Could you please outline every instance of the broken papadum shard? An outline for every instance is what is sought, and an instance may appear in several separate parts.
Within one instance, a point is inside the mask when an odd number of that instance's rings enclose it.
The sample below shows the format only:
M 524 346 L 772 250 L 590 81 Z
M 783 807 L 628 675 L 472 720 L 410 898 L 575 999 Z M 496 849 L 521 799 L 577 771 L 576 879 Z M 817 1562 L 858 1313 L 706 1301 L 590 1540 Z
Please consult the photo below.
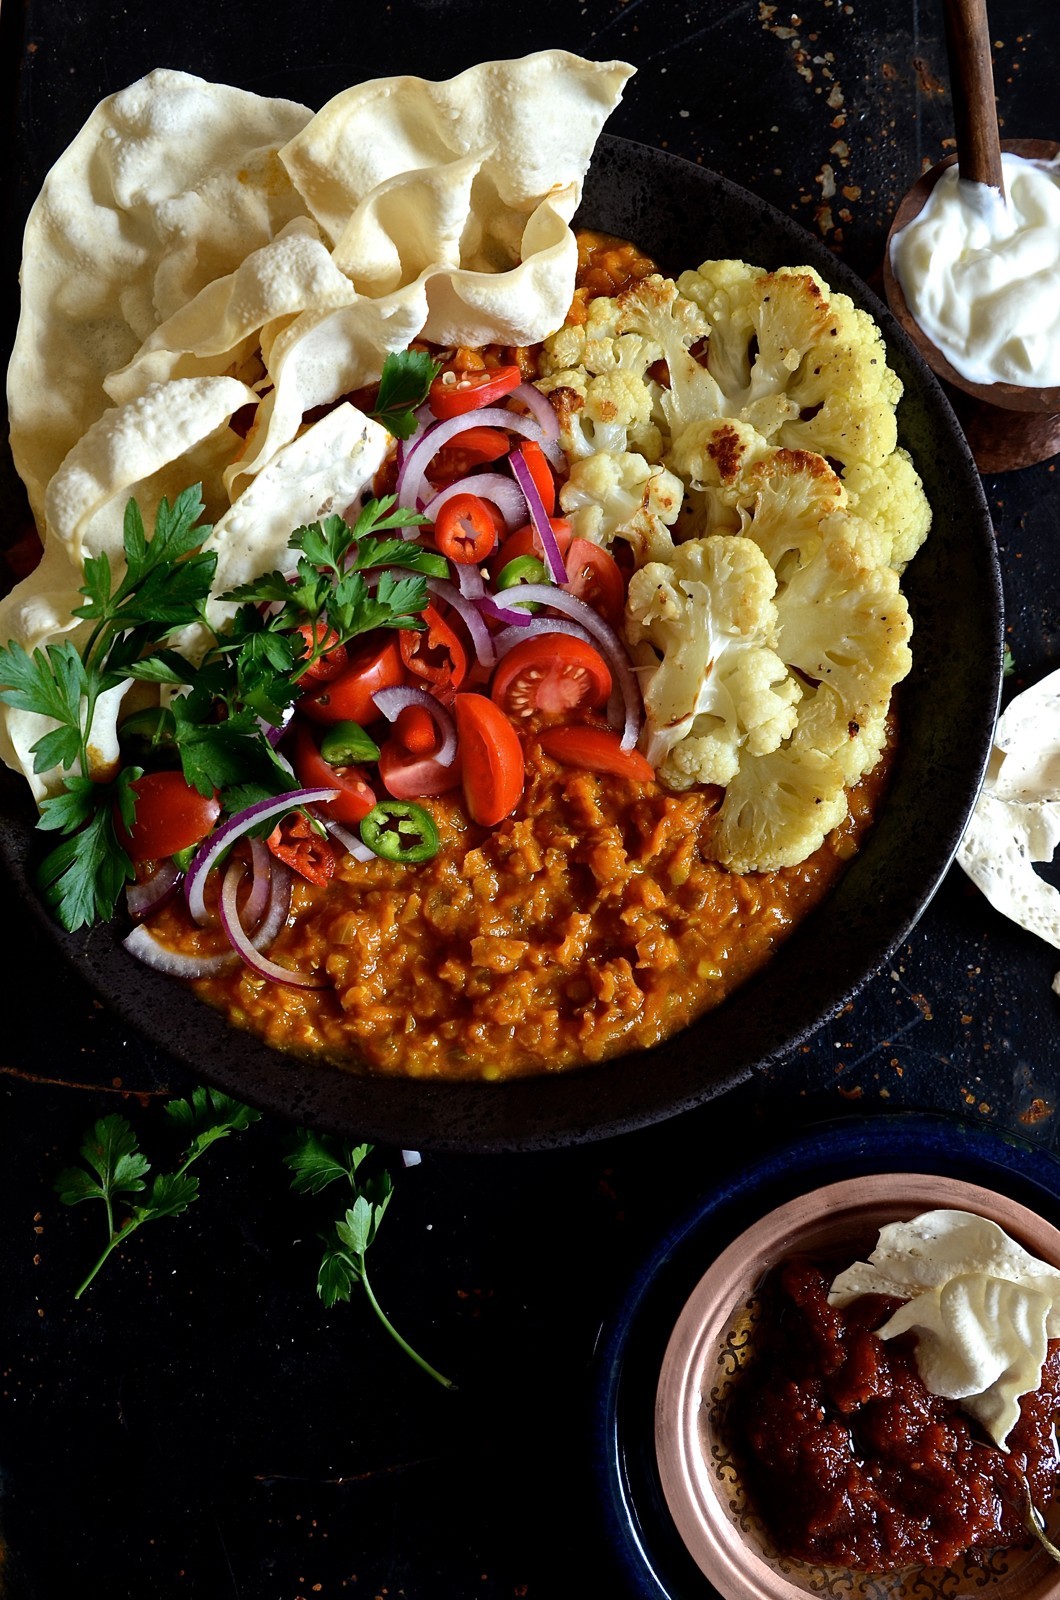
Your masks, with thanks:
M 1060 893 L 1034 871 L 1034 862 L 1051 862 L 1060 839 L 1060 669 L 1015 697 L 999 718 L 984 786 L 956 856 L 959 864 L 997 911 L 1053 946 L 1060 949 Z M 1052 986 L 1060 994 L 1060 973 Z
M 830 1288 L 829 1302 L 841 1306 L 865 1294 L 880 1294 L 906 1301 L 877 1331 L 879 1338 L 890 1338 L 911 1330 L 917 1334 L 916 1360 L 921 1379 L 930 1392 L 956 1400 L 984 1426 L 1001 1449 L 1018 1416 L 1020 1396 L 1038 1388 L 1049 1339 L 1060 1337 L 1060 1270 L 1033 1257 L 994 1222 L 968 1211 L 941 1209 L 882 1227 L 873 1254 L 837 1275 Z

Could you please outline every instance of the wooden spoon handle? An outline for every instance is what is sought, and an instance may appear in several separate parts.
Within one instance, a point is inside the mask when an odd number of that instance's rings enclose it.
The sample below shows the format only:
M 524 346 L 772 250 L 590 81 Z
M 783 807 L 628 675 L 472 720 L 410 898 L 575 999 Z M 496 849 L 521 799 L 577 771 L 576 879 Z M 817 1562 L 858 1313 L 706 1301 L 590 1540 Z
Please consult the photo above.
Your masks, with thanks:
M 1004 193 L 988 19 L 985 0 L 943 0 L 946 40 L 949 62 L 960 177 L 986 184 Z

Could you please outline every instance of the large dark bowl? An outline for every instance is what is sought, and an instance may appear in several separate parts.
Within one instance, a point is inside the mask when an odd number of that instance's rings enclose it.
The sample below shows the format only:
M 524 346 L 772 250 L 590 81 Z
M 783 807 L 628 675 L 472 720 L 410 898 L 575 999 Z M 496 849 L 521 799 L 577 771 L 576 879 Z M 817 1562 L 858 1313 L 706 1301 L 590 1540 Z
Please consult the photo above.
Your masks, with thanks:
M 605 135 L 588 176 L 579 223 L 634 239 L 671 273 L 713 257 L 738 257 L 766 267 L 811 264 L 831 284 L 870 312 L 882 328 L 905 391 L 899 412 L 900 437 L 914 457 L 936 516 L 932 533 L 903 580 L 914 618 L 913 668 L 901 691 L 901 742 L 886 806 L 860 854 L 827 901 L 806 920 L 763 972 L 716 1010 L 663 1045 L 595 1066 L 503 1084 L 429 1083 L 363 1076 L 282 1055 L 226 1023 L 178 983 L 143 968 L 126 955 L 112 925 L 70 936 L 48 923 L 57 947 L 123 1018 L 202 1077 L 246 1101 L 308 1124 L 404 1147 L 483 1151 L 542 1149 L 586 1142 L 662 1121 L 725 1092 L 759 1068 L 779 1064 L 873 977 L 914 926 L 950 865 L 981 785 L 998 704 L 1002 665 L 1001 586 L 990 519 L 977 472 L 957 422 L 936 380 L 883 304 L 819 242 L 793 221 L 717 174 L 657 150 Z M 22 785 L 6 773 L 0 794 L 0 852 L 28 904 L 39 905 L 30 879 L 39 839 Z

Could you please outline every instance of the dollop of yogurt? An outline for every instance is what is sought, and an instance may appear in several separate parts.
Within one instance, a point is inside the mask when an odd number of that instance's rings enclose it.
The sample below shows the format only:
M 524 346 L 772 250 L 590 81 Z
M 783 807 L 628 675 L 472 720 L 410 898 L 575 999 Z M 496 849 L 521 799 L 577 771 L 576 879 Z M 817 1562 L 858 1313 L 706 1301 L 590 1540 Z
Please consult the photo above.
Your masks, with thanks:
M 956 164 L 943 172 L 918 216 L 891 239 L 891 264 L 913 317 L 958 373 L 968 381 L 986 384 L 1000 381 L 1025 387 L 1060 386 L 1060 160 L 1038 161 L 1002 153 L 1004 195 L 989 186 L 961 178 Z

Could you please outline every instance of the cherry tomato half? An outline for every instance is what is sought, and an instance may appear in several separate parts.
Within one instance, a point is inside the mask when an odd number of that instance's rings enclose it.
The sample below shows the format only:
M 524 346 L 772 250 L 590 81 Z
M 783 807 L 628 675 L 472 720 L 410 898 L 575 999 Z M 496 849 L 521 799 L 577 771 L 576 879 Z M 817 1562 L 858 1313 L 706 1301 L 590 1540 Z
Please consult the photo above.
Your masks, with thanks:
M 589 604 L 615 629 L 621 626 L 625 604 L 625 582 L 618 564 L 606 550 L 588 540 L 575 537 L 564 554 L 564 563 L 568 577 L 564 590 Z
M 454 707 L 460 750 L 462 783 L 466 808 L 473 821 L 487 827 L 495 826 L 513 811 L 522 794 L 525 780 L 525 763 L 520 740 L 510 720 L 492 700 L 475 693 L 457 695 Z
M 503 656 L 496 670 L 491 689 L 491 698 L 514 723 L 525 723 L 536 718 L 548 720 L 571 717 L 598 707 L 608 700 L 612 686 L 612 675 L 602 656 L 585 640 L 559 632 L 549 632 L 520 641 Z
M 298 703 L 298 710 L 312 720 L 323 723 L 350 721 L 365 724 L 377 720 L 379 715 L 372 696 L 377 690 L 397 686 L 406 681 L 401 652 L 393 633 L 369 635 L 362 643 L 349 646 L 347 664 L 337 677 L 303 694 Z
M 401 630 L 399 647 L 401 660 L 410 674 L 443 690 L 454 691 L 459 688 L 467 674 L 468 664 L 467 650 L 459 636 L 433 605 L 429 604 L 422 614 L 426 627 L 424 631 Z
M 362 769 L 354 764 L 333 765 L 324 758 L 309 727 L 303 723 L 295 723 L 292 765 L 300 783 L 306 788 L 329 786 L 341 791 L 320 808 L 336 821 L 355 825 L 376 805 L 377 797 Z
M 411 754 L 395 735 L 386 741 L 381 748 L 378 766 L 380 778 L 388 793 L 398 799 L 412 799 L 433 797 L 446 793 L 459 786 L 461 779 L 461 763 L 459 754 L 451 765 L 443 767 L 435 757 Z
M 267 847 L 274 856 L 284 862 L 309 882 L 322 887 L 333 877 L 335 868 L 335 853 L 329 840 L 318 833 L 303 812 L 295 811 L 283 818 L 266 840 Z
M 532 523 L 527 523 L 503 539 L 491 568 L 497 567 L 521 556 L 530 555 L 541 559 L 543 552 Z M 564 561 L 572 539 L 570 523 L 564 518 L 549 517 L 550 525 Z
M 463 565 L 477 564 L 488 557 L 496 545 L 498 532 L 497 515 L 488 503 L 473 493 L 463 493 L 455 495 L 443 505 L 434 522 L 434 539 L 438 550 L 452 562 Z
M 501 429 L 484 426 L 472 426 L 456 436 L 439 450 L 426 468 L 426 477 L 432 485 L 449 483 L 465 476 L 474 468 L 500 459 L 509 453 L 511 444 L 508 434 Z
M 212 829 L 220 813 L 220 802 L 214 797 L 204 797 L 186 781 L 181 772 L 173 770 L 145 773 L 133 783 L 132 789 L 136 796 L 136 817 L 131 829 L 127 830 L 116 815 L 115 822 L 116 836 L 133 861 L 165 858 L 200 843 Z
M 623 750 L 618 735 L 606 729 L 581 725 L 566 725 L 543 729 L 539 736 L 541 747 L 546 753 L 562 763 L 602 774 L 630 778 L 640 782 L 650 782 L 655 776 L 653 768 L 643 755 L 635 750 Z
M 430 385 L 428 403 L 433 416 L 443 420 L 496 403 L 522 383 L 522 374 L 518 366 L 507 365 L 468 372 L 447 372 L 439 374 Z

